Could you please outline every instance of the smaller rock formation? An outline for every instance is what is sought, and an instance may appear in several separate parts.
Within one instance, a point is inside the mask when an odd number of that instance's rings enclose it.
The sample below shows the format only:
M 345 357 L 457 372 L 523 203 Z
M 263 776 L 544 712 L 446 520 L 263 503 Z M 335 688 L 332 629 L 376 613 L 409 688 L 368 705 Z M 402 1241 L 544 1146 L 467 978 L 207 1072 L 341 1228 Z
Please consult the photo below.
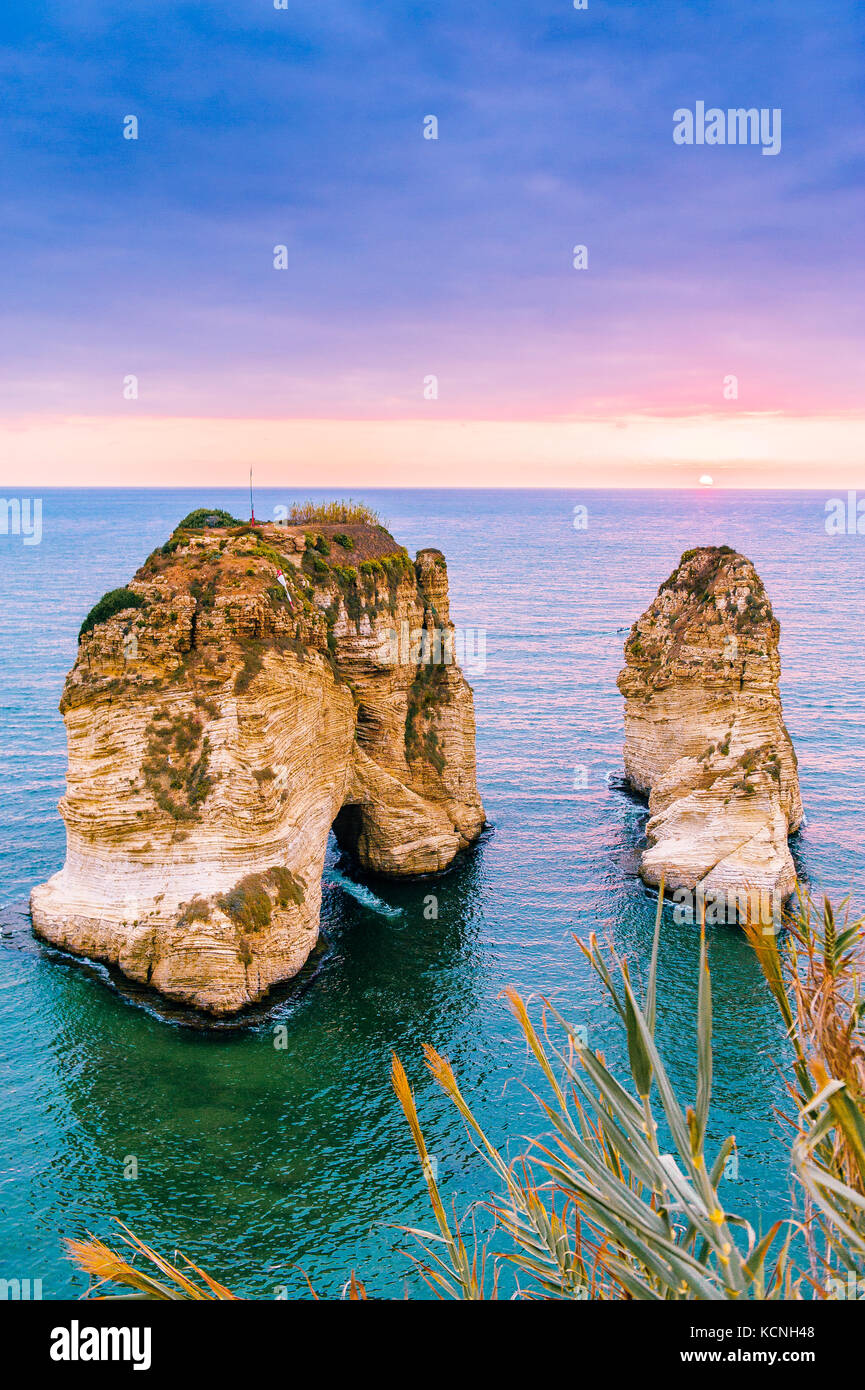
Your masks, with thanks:
M 803 819 L 795 753 L 784 723 L 779 690 L 779 626 L 762 583 L 748 559 L 725 546 L 689 550 L 642 617 L 633 626 L 624 646 L 626 663 L 617 684 L 625 700 L 625 769 L 630 785 L 649 798 L 648 844 L 639 871 L 649 885 L 664 884 L 683 903 L 692 893 L 697 917 L 702 904 L 724 904 L 724 912 L 713 920 L 776 919 L 795 886 L 795 871 L 787 840 Z

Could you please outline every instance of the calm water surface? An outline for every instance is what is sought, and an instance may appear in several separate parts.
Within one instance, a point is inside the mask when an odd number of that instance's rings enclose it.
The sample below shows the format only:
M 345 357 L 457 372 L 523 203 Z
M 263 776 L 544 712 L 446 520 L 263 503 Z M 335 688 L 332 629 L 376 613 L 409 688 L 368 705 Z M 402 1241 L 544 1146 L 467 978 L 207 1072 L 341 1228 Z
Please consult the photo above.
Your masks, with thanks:
M 398 1051 L 412 1079 L 445 1195 L 462 1212 L 487 1191 L 487 1176 L 422 1066 L 424 1041 L 447 1054 L 494 1140 L 513 1148 L 540 1126 L 523 1082 L 535 1080 L 516 1026 L 500 998 L 504 986 L 551 997 L 613 1060 L 623 1058 L 620 1033 L 573 941 L 573 934 L 606 933 L 640 965 L 646 960 L 654 912 L 636 874 L 646 809 L 606 781 L 621 769 L 622 703 L 615 686 L 624 634 L 687 547 L 729 543 L 754 560 L 782 625 L 783 696 L 788 726 L 798 750 L 807 824 L 793 842 L 799 870 L 816 888 L 861 901 L 864 747 L 863 538 L 826 536 L 823 494 L 465 492 L 410 491 L 365 493 L 409 550 L 436 544 L 448 555 L 454 621 L 487 631 L 487 672 L 473 678 L 478 722 L 478 780 L 493 829 L 464 863 L 432 885 L 371 883 L 372 898 L 335 869 L 324 893 L 323 924 L 331 945 L 316 976 L 245 1030 L 214 1032 L 182 1027 L 119 995 L 97 973 L 42 950 L 28 934 L 28 890 L 62 865 L 65 833 L 55 807 L 64 785 L 65 737 L 57 706 L 82 617 L 103 591 L 120 585 L 188 510 L 205 502 L 244 514 L 242 491 L 44 492 L 44 538 L 38 547 L 0 536 L 0 922 L 0 1055 L 0 1277 L 42 1278 L 45 1297 L 73 1297 L 86 1284 L 61 1255 L 61 1236 L 106 1231 L 114 1214 L 157 1248 L 180 1248 L 244 1295 L 269 1299 L 282 1287 L 302 1293 L 299 1266 L 322 1295 L 336 1296 L 354 1268 L 376 1294 L 422 1293 L 396 1224 L 429 1224 L 422 1176 L 388 1080 L 390 1053 Z M 784 1204 L 788 1177 L 772 1111 L 785 1097 L 775 1064 L 785 1058 L 776 1015 L 740 933 L 721 927 L 711 933 L 716 1029 L 714 1137 L 737 1134 L 740 1175 L 727 1183 L 727 1201 L 764 1226 Z M 659 1037 L 681 1094 L 690 1096 L 697 942 L 693 931 L 668 921 L 661 952 Z M 298 495 L 274 489 L 256 498 L 260 516 Z M 439 922 L 424 920 L 424 896 L 439 894 Z M 589 506 L 589 530 L 572 527 L 576 503 Z M 274 1022 L 287 1025 L 288 1047 L 274 1049 Z M 588 768 L 588 790 L 573 791 L 577 764 Z

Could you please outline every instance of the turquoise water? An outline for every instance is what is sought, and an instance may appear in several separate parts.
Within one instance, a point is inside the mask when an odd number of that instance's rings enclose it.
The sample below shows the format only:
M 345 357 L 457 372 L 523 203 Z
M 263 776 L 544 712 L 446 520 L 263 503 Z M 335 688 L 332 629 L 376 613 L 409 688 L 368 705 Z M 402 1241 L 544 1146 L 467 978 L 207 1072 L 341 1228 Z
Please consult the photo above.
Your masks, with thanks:
M 376 1294 L 422 1293 L 396 1224 L 429 1224 L 422 1175 L 387 1077 L 396 1050 L 409 1071 L 446 1198 L 462 1212 L 487 1191 L 487 1175 L 422 1066 L 425 1040 L 447 1055 L 492 1137 L 514 1149 L 540 1126 L 523 1082 L 535 1078 L 500 992 L 508 984 L 535 998 L 547 994 L 614 1059 L 622 1058 L 621 1036 L 571 937 L 605 932 L 641 966 L 648 952 L 654 911 L 636 875 L 645 809 L 606 779 L 621 769 L 622 704 L 615 685 L 624 633 L 688 546 L 731 543 L 755 561 L 782 624 L 783 699 L 797 753 L 808 823 L 792 842 L 802 876 L 839 898 L 852 889 L 861 907 L 863 803 L 863 538 L 826 536 L 823 494 L 406 491 L 365 493 L 410 550 L 438 544 L 448 557 L 454 620 L 487 631 L 487 672 L 475 676 L 479 784 L 492 828 L 465 862 L 433 884 L 356 883 L 348 866 L 332 862 L 326 873 L 322 924 L 329 944 L 300 989 L 286 992 L 244 1030 L 201 1031 L 161 1018 L 141 995 L 130 1002 L 101 973 L 42 950 L 28 934 L 28 890 L 62 865 L 65 838 L 55 804 L 64 787 L 65 739 L 57 704 L 82 617 L 103 591 L 119 585 L 186 512 L 202 502 L 244 512 L 243 492 L 43 492 L 44 535 L 38 547 L 0 535 L 0 920 L 0 1046 L 3 1080 L 0 1120 L 0 1277 L 42 1278 L 45 1297 L 73 1296 L 85 1283 L 62 1256 L 61 1237 L 89 1230 L 104 1234 L 116 1214 L 158 1249 L 179 1248 L 246 1296 L 304 1292 L 302 1269 L 321 1295 L 337 1296 L 353 1268 Z M 716 1023 L 714 1135 L 737 1134 L 740 1167 L 726 1200 L 764 1225 L 783 1203 L 788 1180 L 772 1108 L 784 1104 L 780 1027 L 752 957 L 736 930 L 717 927 L 710 936 Z M 659 1036 L 682 1094 L 691 1093 L 690 1040 L 695 1008 L 696 935 L 669 919 L 661 948 Z M 257 513 L 296 499 L 288 489 L 260 493 Z M 589 530 L 573 530 L 576 503 L 589 506 Z M 424 897 L 439 895 L 439 921 L 424 920 Z M 588 768 L 588 789 L 573 791 L 577 764 Z M 287 1047 L 274 1047 L 276 1024 L 286 1028 Z

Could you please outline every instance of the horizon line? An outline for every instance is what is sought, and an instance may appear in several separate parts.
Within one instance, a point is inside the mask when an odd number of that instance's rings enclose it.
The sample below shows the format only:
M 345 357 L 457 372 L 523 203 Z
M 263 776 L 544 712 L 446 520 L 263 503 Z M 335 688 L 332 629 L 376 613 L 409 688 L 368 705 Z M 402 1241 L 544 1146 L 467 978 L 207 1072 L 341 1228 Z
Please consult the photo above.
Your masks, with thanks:
M 776 493 L 812 493 L 818 496 L 830 491 L 855 492 L 861 488 L 865 492 L 865 481 L 855 486 L 842 482 L 828 483 L 819 487 L 799 485 L 780 486 L 767 483 L 757 486 L 713 484 L 650 484 L 632 485 L 611 483 L 606 486 L 572 484 L 564 485 L 540 484 L 529 487 L 516 484 L 503 483 L 494 486 L 477 484 L 431 486 L 411 483 L 396 485 L 373 484 L 368 486 L 356 482 L 348 484 L 256 483 L 255 488 L 263 492 L 282 489 L 320 493 L 351 490 L 369 492 L 568 492 L 595 493 L 618 492 L 693 492 L 707 495 L 715 492 Z M 76 491 L 93 492 L 141 491 L 158 493 L 201 490 L 211 487 L 216 491 L 248 493 L 249 483 L 228 484 L 224 483 L 205 484 L 194 482 L 168 485 L 148 484 L 50 484 L 30 481 L 26 485 L 0 483 L 0 497 L 6 492 L 21 492 L 25 488 L 37 487 L 46 492 Z

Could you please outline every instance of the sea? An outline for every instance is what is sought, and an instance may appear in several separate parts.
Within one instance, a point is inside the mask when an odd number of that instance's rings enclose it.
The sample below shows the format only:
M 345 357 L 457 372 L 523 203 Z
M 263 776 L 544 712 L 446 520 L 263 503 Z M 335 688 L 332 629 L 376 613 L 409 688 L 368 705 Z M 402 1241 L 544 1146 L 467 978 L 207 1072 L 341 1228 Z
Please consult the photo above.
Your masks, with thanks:
M 513 1157 L 551 1128 L 538 1102 L 545 1089 L 502 991 L 513 986 L 539 1022 L 547 999 L 622 1073 L 628 1056 L 619 1021 L 576 943 L 594 932 L 645 978 L 656 906 L 637 874 L 647 810 L 622 784 L 623 703 L 616 686 L 625 634 L 688 547 L 727 543 L 753 560 L 780 620 L 783 710 L 798 756 L 806 821 L 791 843 L 802 883 L 862 913 L 865 723 L 865 537 L 826 531 L 828 492 L 693 491 L 355 490 L 410 551 L 436 545 L 447 555 L 453 620 L 472 635 L 478 782 L 489 824 L 478 845 L 448 873 L 419 883 L 365 879 L 329 849 L 322 909 L 322 950 L 302 978 L 231 1028 L 211 1028 L 121 984 L 105 968 L 48 950 L 33 938 L 28 917 L 29 890 L 63 866 L 66 839 L 56 804 L 64 789 L 66 749 L 58 703 L 82 619 L 102 593 L 123 584 L 188 511 L 203 504 L 246 515 L 245 491 L 203 488 L 170 490 L 43 490 L 40 543 L 0 533 L 0 1278 L 40 1280 L 43 1298 L 77 1298 L 88 1282 L 65 1255 L 63 1240 L 89 1232 L 111 1239 L 119 1220 L 162 1253 L 181 1251 L 244 1298 L 343 1297 L 353 1271 L 373 1297 L 429 1297 L 409 1229 L 433 1226 L 423 1173 L 389 1077 L 393 1053 L 406 1066 L 446 1208 L 470 1226 L 496 1182 L 424 1064 L 424 1043 L 450 1059 L 464 1094 L 492 1141 Z M 708 929 L 714 1003 L 714 1088 L 709 1148 L 734 1133 L 738 1150 L 721 1187 L 725 1203 L 762 1231 L 789 1210 L 791 1180 L 784 1139 L 788 1051 L 775 1007 L 739 928 Z M 681 1100 L 693 1101 L 698 931 L 663 918 L 658 981 L 658 1042 Z M 258 491 L 255 512 L 264 520 L 292 502 L 335 495 L 289 487 Z

